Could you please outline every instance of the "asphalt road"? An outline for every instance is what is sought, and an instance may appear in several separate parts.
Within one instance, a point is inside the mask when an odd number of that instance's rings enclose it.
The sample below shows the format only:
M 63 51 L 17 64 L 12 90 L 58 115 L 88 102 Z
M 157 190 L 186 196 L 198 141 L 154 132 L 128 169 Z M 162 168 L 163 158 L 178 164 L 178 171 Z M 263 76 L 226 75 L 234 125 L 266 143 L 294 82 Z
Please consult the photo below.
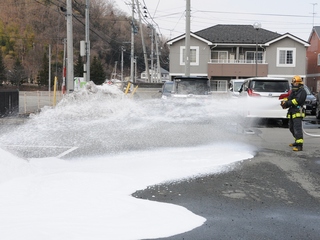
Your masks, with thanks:
M 276 123 L 265 122 L 256 124 L 248 129 L 243 135 L 247 142 L 257 147 L 256 155 L 253 159 L 237 163 L 231 171 L 215 175 L 204 176 L 186 181 L 166 184 L 157 186 L 151 186 L 146 190 L 137 192 L 132 195 L 139 198 L 181 205 L 198 215 L 205 217 L 207 221 L 200 227 L 185 233 L 163 239 L 207 240 L 230 239 L 255 239 L 304 240 L 309 239 L 316 240 L 320 239 L 320 138 L 304 135 L 305 143 L 303 152 L 293 152 L 288 145 L 292 141 L 292 137 L 286 127 L 280 126 Z M 320 126 L 313 116 L 309 116 L 305 124 L 305 131 L 309 134 L 320 135 Z

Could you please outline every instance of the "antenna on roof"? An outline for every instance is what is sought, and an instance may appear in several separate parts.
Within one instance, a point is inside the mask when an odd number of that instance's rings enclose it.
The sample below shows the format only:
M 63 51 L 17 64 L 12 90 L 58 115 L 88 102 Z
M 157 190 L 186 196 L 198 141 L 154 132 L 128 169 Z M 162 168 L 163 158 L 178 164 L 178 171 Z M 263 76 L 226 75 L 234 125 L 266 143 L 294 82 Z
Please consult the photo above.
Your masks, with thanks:
M 314 10 L 316 4 L 317 6 L 317 3 L 311 3 L 313 6 L 313 13 L 312 11 L 313 18 L 312 22 L 313 21 L 312 23 L 312 27 L 314 27 L 314 18 L 316 14 Z

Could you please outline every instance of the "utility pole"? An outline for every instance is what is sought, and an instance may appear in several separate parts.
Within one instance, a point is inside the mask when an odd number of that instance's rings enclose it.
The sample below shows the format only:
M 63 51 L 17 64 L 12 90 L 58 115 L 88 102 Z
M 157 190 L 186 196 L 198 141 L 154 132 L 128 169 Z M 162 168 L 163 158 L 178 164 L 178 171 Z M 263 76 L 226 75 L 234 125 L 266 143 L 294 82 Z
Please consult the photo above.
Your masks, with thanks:
M 117 61 L 115 61 L 115 65 L 112 73 L 110 78 L 111 82 L 113 79 L 117 79 Z
M 121 46 L 121 79 L 122 83 L 124 79 L 123 78 L 123 65 L 124 67 L 123 53 L 125 50 L 123 46 Z
M 143 48 L 144 57 L 145 65 L 146 75 L 147 73 L 147 79 L 149 83 L 150 81 L 150 76 L 149 71 L 148 60 L 147 56 L 145 43 L 144 40 L 142 24 L 141 19 L 140 7 L 139 6 L 138 0 L 136 0 L 137 7 L 138 9 L 139 21 L 140 27 L 141 37 Z
M 62 93 L 65 94 L 66 88 L 66 45 L 67 41 L 65 38 L 63 41 L 64 46 L 63 59 L 63 68 L 62 83 Z
M 153 61 L 154 59 L 154 30 L 153 25 L 149 25 L 151 26 L 151 69 L 153 70 L 152 73 L 153 71 L 152 75 L 152 79 L 153 81 L 154 65 Z
M 73 56 L 73 34 L 72 15 L 72 0 L 66 0 L 67 2 L 67 92 L 69 93 L 73 91 L 74 89 L 74 75 Z
M 186 0 L 186 28 L 185 45 L 185 76 L 188 77 L 190 76 L 190 0 Z
M 49 57 L 49 70 L 48 68 L 49 72 L 49 80 L 48 78 L 49 85 L 48 89 L 49 93 L 49 97 L 50 97 L 51 91 L 51 60 L 52 56 L 51 51 L 51 44 L 49 44 L 49 55 L 48 53 Z
M 157 60 L 157 82 L 161 82 L 161 72 L 160 61 L 159 54 L 160 56 L 159 49 L 159 44 L 158 46 L 159 40 L 158 35 L 159 34 L 155 33 L 156 50 Z
M 137 56 L 135 56 L 134 61 L 135 72 L 134 77 L 134 82 L 136 82 L 137 76 Z
M 134 34 L 135 30 L 134 19 L 134 0 L 132 0 L 132 19 L 131 28 L 132 26 L 131 31 L 131 64 L 130 75 L 130 79 L 133 83 L 134 81 Z
M 255 74 L 257 78 L 258 74 L 258 31 L 261 27 L 261 24 L 257 22 L 253 24 L 253 26 L 256 31 L 255 37 L 256 41 L 256 45 L 255 58 L 255 69 L 256 73 Z
M 85 31 L 86 37 L 86 45 L 85 43 L 86 49 L 86 65 L 84 71 L 85 69 L 86 75 L 86 82 L 89 82 L 90 80 L 90 40 L 89 35 L 90 31 L 89 24 L 89 8 L 90 4 L 89 0 L 86 0 L 86 11 L 85 9 L 86 21 Z

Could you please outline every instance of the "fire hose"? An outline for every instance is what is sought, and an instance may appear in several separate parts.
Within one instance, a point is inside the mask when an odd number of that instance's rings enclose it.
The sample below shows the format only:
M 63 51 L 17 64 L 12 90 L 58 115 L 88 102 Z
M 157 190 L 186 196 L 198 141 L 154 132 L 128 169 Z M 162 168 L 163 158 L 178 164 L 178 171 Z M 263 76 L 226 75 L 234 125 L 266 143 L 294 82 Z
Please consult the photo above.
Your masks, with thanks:
M 312 137 L 320 138 L 320 134 L 312 134 L 305 131 L 304 126 L 304 122 L 307 120 L 303 120 L 302 129 L 304 133 L 305 134 Z

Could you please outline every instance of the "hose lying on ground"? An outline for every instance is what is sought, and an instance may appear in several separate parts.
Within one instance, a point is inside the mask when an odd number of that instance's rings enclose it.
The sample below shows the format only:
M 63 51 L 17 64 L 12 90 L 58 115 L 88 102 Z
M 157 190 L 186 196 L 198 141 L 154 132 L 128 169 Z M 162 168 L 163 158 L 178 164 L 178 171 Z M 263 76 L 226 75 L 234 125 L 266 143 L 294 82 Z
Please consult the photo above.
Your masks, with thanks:
M 302 125 L 302 129 L 304 133 L 305 134 L 312 137 L 320 138 L 320 134 L 312 134 L 305 131 L 304 127 L 304 123 Z M 304 119 L 303 123 L 304 121 L 305 121 Z

